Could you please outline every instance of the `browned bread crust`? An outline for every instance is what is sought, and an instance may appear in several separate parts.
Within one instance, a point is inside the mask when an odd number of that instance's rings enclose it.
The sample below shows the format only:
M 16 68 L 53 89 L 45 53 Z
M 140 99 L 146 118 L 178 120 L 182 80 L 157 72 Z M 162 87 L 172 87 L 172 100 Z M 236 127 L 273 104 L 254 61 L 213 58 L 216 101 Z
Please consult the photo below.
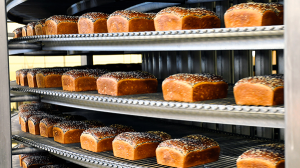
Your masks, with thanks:
M 201 135 L 191 135 L 183 138 L 177 139 L 173 139 L 165 141 L 159 144 L 156 150 L 156 155 L 158 164 L 160 164 L 175 167 L 190 167 L 202 164 L 213 162 L 218 160 L 220 152 L 220 148 L 217 142 L 211 139 Z
M 42 114 L 46 115 L 46 113 L 41 111 L 33 111 L 29 112 L 19 113 L 19 117 L 21 126 L 21 130 L 24 132 L 29 132 L 28 121 L 29 118 L 34 115 L 42 115 Z
M 40 103 L 32 103 L 30 104 L 23 104 L 19 106 L 18 107 L 19 112 L 21 113 L 31 111 L 51 111 L 55 108 L 50 104 Z
M 79 17 L 78 24 L 78 30 L 79 34 L 83 34 L 98 33 L 106 33 L 108 32 L 107 27 L 107 20 L 109 15 L 101 12 L 91 12 L 89 13 L 83 14 L 83 15 Z
M 250 2 L 248 3 L 244 3 L 238 4 L 233 6 L 227 10 L 224 16 L 225 25 L 227 28 L 238 27 L 246 27 L 259 26 L 278 25 L 282 25 L 283 23 L 283 5 L 276 3 L 256 3 Z
M 221 24 L 221 22 L 217 15 L 213 12 L 202 8 L 193 8 L 173 7 L 169 7 L 164 9 L 157 13 L 154 19 L 155 29 L 157 31 L 179 30 L 195 29 L 216 28 L 220 28 Z
M 181 101 L 186 102 L 191 102 L 215 99 L 225 98 L 227 95 L 228 85 L 221 76 L 210 74 L 193 74 L 181 73 L 179 74 L 171 75 L 163 81 L 162 86 L 163 95 L 165 100 Z
M 243 153 L 237 160 L 237 168 L 246 168 L 254 167 L 275 168 L 284 168 L 285 166 L 285 162 L 284 145 L 282 144 L 268 144 L 266 145 L 262 145 L 255 147 L 252 148 Z
M 168 133 L 161 131 L 147 131 L 147 133 L 154 134 L 155 134 L 161 137 L 163 141 L 171 139 L 171 135 L 168 134 Z
M 36 23 L 35 28 L 36 35 L 46 35 L 46 28 L 45 23 L 46 19 L 42 19 L 40 20 Z
M 250 77 L 239 80 L 235 85 L 233 89 L 234 91 L 234 95 L 236 103 L 236 104 L 243 105 L 260 105 L 269 106 L 283 104 L 284 102 L 284 76 L 279 74 L 278 75 L 274 75 L 258 76 Z
M 36 22 L 30 22 L 32 23 L 28 23 L 27 26 L 27 36 L 32 36 L 36 35 L 35 28 Z
M 78 34 L 78 28 L 77 24 L 79 17 L 77 16 L 70 16 L 60 15 L 56 15 L 46 19 L 45 23 L 46 27 L 46 35 L 66 34 Z
M 54 141 L 64 144 L 77 143 L 81 142 L 80 141 L 80 136 L 84 130 L 89 129 L 90 127 L 89 125 L 82 121 L 64 121 L 54 125 L 53 129 Z
M 61 80 L 63 73 L 71 69 L 67 68 L 54 68 L 52 69 L 43 69 L 37 72 L 36 76 L 37 84 L 38 88 L 45 88 L 58 87 L 62 87 L 62 80 Z
M 54 163 L 54 159 L 52 157 L 48 156 L 31 156 L 24 158 L 22 162 L 23 168 L 34 168 L 39 167 L 45 165 L 49 165 Z
M 115 72 L 107 73 L 103 75 L 97 79 L 97 85 L 98 93 L 103 94 L 111 95 L 113 96 L 130 95 L 135 94 L 156 93 L 157 91 L 157 79 L 151 74 L 146 72 L 136 71 L 133 71 L 129 72 Z
M 28 70 L 27 75 L 28 86 L 32 88 L 37 87 L 36 75 L 38 71 L 39 71 L 43 68 L 36 68 Z
M 17 38 L 22 37 L 22 28 L 18 28 L 13 31 L 14 35 L 13 39 L 14 38 Z
M 22 29 L 22 37 L 28 36 L 27 35 L 27 26 L 23 26 Z
M 107 21 L 107 25 L 108 31 L 109 33 L 126 32 L 131 32 L 150 31 L 155 31 L 153 19 L 155 15 L 156 14 L 150 13 L 144 13 L 135 11 L 125 10 L 118 10 L 120 11 L 116 11 L 110 15 Z
M 40 121 L 44 118 L 49 117 L 49 115 L 47 114 L 42 114 L 38 115 L 33 115 L 28 119 L 28 123 L 29 133 L 33 134 L 34 135 L 40 135 L 40 129 L 39 124 L 40 126 Z
M 144 132 L 124 132 L 115 137 L 113 141 L 113 150 L 114 156 L 123 158 L 131 160 L 137 160 L 151 157 L 155 157 L 155 150 L 159 143 L 162 142 L 162 138 L 156 134 L 152 134 Z
M 40 131 L 40 135 L 44 137 L 53 137 L 53 126 L 58 123 L 61 122 L 65 121 L 66 119 L 62 117 L 52 116 L 48 116 L 44 118 L 40 121 L 39 127 Z
M 28 73 L 29 69 L 23 69 L 19 70 L 19 82 L 21 86 L 28 86 L 27 71 Z
M 97 90 L 97 86 L 96 81 L 100 76 L 108 72 L 108 71 L 100 69 L 91 69 L 83 70 L 75 69 L 77 70 L 72 70 L 65 72 L 62 76 L 62 84 L 63 90 L 70 91 L 86 91 Z

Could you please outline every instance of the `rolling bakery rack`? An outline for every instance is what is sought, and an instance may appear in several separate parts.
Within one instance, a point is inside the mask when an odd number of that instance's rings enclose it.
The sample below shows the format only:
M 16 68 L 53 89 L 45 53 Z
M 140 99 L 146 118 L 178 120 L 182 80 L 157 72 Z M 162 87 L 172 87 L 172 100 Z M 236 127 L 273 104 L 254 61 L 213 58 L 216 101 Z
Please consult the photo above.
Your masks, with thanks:
M 298 130 L 300 114 L 297 110 L 300 99 L 300 92 L 298 88 L 300 67 L 300 60 L 297 55 L 300 51 L 298 36 L 300 36 L 298 29 L 300 24 L 296 15 L 300 2 L 296 0 L 279 1 L 285 5 L 285 26 L 274 26 L 239 28 L 227 28 L 175 31 L 155 32 L 109 33 L 78 35 L 80 34 L 24 37 L 7 41 L 6 23 L 7 17 L 14 22 L 24 23 L 57 14 L 79 15 L 91 11 L 100 11 L 109 13 L 121 9 L 131 9 L 145 12 L 155 11 L 168 6 L 204 7 L 215 10 L 221 19 L 230 5 L 245 2 L 241 0 L 164 0 L 164 2 L 133 0 L 120 1 L 116 0 L 103 1 L 97 0 L 67 0 L 62 2 L 55 0 L 9 0 L 0 4 L 0 37 L 1 43 L 0 72 L 3 79 L 0 86 L 1 90 L 0 121 L 1 143 L 0 163 L 2 167 L 11 167 L 11 139 L 48 151 L 57 156 L 87 167 L 163 167 L 155 163 L 155 158 L 146 159 L 139 161 L 130 161 L 114 157 L 112 152 L 94 153 L 80 149 L 79 144 L 63 145 L 57 143 L 50 139 L 23 133 L 17 123 L 17 116 L 10 116 L 10 91 L 14 94 L 26 93 L 34 98 L 38 97 L 43 102 L 77 108 L 76 113 L 94 118 L 100 118 L 109 123 L 118 121 L 138 127 L 144 127 L 140 131 L 152 129 L 162 129 L 177 138 L 192 133 L 201 133 L 214 139 L 220 143 L 222 153 L 219 161 L 204 165 L 198 167 L 235 167 L 235 161 L 239 155 L 252 146 L 281 140 L 285 140 L 286 158 L 286 167 L 291 168 L 298 167 L 298 160 L 300 156 L 300 134 Z M 231 86 L 227 98 L 223 99 L 191 103 L 173 102 L 164 101 L 161 93 L 115 97 L 97 94 L 97 91 L 83 92 L 66 92 L 59 88 L 52 88 L 46 89 L 22 87 L 17 85 L 13 82 L 9 82 L 8 55 L 42 55 L 81 54 L 86 64 L 92 64 L 92 54 L 107 54 L 110 53 L 142 53 L 142 70 L 152 73 L 157 77 L 159 82 L 168 76 L 180 72 L 194 73 L 205 72 L 215 73 L 224 77 L 231 85 L 241 78 L 254 75 L 271 74 L 273 69 L 278 73 L 285 73 L 285 106 L 266 107 L 260 106 L 240 106 L 235 104 Z M 276 50 L 276 65 L 272 65 L 272 59 L 271 50 Z M 40 11 L 36 9 L 55 6 L 52 10 Z M 253 66 L 252 51 L 255 51 L 255 68 Z

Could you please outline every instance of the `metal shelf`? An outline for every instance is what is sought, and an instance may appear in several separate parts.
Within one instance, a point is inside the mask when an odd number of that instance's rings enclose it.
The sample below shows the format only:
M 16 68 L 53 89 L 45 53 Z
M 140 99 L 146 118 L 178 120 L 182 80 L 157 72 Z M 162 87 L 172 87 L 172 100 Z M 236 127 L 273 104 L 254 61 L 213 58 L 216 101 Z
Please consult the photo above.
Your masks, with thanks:
M 43 102 L 65 106 L 91 110 L 108 112 L 131 115 L 171 119 L 192 121 L 240 125 L 280 128 L 285 128 L 284 119 L 284 107 L 282 106 L 267 107 L 263 106 L 244 106 L 236 105 L 234 99 L 232 91 L 229 91 L 228 97 L 223 99 L 210 100 L 191 103 L 164 101 L 162 93 L 145 94 L 121 96 L 117 97 L 97 94 L 97 91 L 79 92 L 72 92 L 64 91 L 60 88 L 33 88 L 18 86 L 15 83 L 11 85 L 11 90 L 16 91 L 27 92 L 39 94 L 42 96 L 41 101 Z
M 103 113 L 101 117 L 97 116 L 98 117 L 93 116 L 94 112 L 90 112 L 85 116 L 92 116 L 95 118 L 101 118 L 101 121 L 107 124 L 117 123 L 121 121 L 121 124 L 132 125 L 137 131 L 160 130 L 167 132 L 174 138 L 179 138 L 186 135 L 198 133 L 215 139 L 220 145 L 221 149 L 221 154 L 219 160 L 215 162 L 203 165 L 197 167 L 205 168 L 225 167 L 223 168 L 236 167 L 236 160 L 238 156 L 248 149 L 253 146 L 275 142 L 261 139 L 249 139 L 244 136 L 240 136 L 213 131 L 193 126 L 189 126 L 164 122 L 166 121 L 142 119 L 138 117 L 126 116 L 118 117 L 114 114 L 109 114 Z M 156 164 L 156 157 L 136 161 L 132 161 L 115 157 L 113 156 L 113 152 L 111 151 L 96 153 L 81 149 L 79 143 L 71 144 L 61 144 L 54 141 L 53 138 L 47 138 L 23 132 L 20 130 L 20 126 L 18 122 L 18 117 L 12 118 L 13 139 L 22 143 L 24 143 L 34 147 L 48 151 L 53 154 L 66 160 L 88 167 L 124 167 L 128 168 L 143 167 L 168 167 Z
M 80 34 L 47 35 L 28 36 L 10 40 L 8 44 L 21 43 L 32 43 L 41 42 L 43 45 L 43 50 L 61 50 L 84 51 L 163 51 L 206 50 L 250 50 L 273 49 L 284 49 L 284 37 L 283 39 L 284 26 L 265 26 L 263 27 L 233 28 L 205 29 L 186 30 L 174 31 L 157 31 L 141 32 L 119 33 Z

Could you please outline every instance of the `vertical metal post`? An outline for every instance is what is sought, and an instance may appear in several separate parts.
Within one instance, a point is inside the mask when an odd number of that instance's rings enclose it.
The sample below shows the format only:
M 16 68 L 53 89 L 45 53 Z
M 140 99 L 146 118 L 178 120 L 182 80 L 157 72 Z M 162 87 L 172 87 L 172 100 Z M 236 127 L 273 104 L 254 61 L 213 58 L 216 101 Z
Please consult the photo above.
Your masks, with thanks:
M 299 26 L 300 28 L 299 16 L 296 15 L 299 13 L 300 0 L 286 0 L 285 3 L 284 10 L 287 11 L 284 16 L 285 28 L 284 36 L 285 40 L 284 60 L 285 78 L 284 88 L 285 106 L 285 154 L 286 158 L 285 163 L 287 168 L 292 168 L 299 167 L 300 149 L 300 131 L 299 133 L 300 124 L 299 120 L 300 116 L 299 110 L 300 94 L 299 84 L 300 82 L 300 78 L 299 74 L 300 70 L 300 56 L 299 58 L 300 49 L 299 45 L 300 41 L 299 36 L 300 38 Z
M 5 2 L 7 1 L 2 1 L 0 4 L 0 13 L 1 11 L 0 18 L 0 44 L 1 42 L 0 49 L 0 72 L 2 80 L 1 79 L 0 90 L 1 94 L 0 95 L 0 103 L 1 101 L 0 110 L 0 143 L 1 141 L 0 150 L 0 167 L 7 168 L 13 167 L 12 166 L 11 147 L 11 124 L 10 103 L 10 99 L 9 70 L 8 47 L 7 42 L 8 38 L 7 38 L 6 7 Z
M 276 50 L 277 64 L 278 69 L 277 70 L 277 74 L 284 74 L 284 50 Z
M 81 65 L 93 65 L 93 55 L 89 54 L 91 55 L 82 55 L 81 58 Z
M 177 73 L 176 62 L 177 52 L 175 51 L 168 51 L 167 54 L 167 68 L 168 76 L 171 75 L 175 74 Z

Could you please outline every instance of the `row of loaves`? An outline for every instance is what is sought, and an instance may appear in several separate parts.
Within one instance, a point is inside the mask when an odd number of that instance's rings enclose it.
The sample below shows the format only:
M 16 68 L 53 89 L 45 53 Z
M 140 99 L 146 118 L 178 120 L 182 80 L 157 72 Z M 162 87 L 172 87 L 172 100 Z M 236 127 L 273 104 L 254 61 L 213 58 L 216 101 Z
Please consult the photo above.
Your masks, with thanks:
M 35 22 L 30 23 L 26 26 L 15 30 L 15 38 L 27 36 L 40 35 L 72 34 L 108 33 L 127 32 L 154 31 L 184 30 L 193 29 L 220 28 L 221 22 L 218 16 L 213 12 L 206 9 L 200 8 L 167 7 L 156 14 L 152 13 L 147 13 L 125 10 L 117 11 L 109 15 L 104 13 L 98 12 L 87 13 L 79 17 L 77 16 L 70 16 L 58 15 Z M 224 17 L 225 24 L 227 28 L 236 27 L 267 26 L 268 25 L 283 25 L 283 7 L 281 4 L 273 3 L 243 3 L 234 6 L 228 9 L 225 14 Z
M 149 73 L 140 71 L 120 72 L 107 72 L 106 70 L 98 69 L 86 69 L 54 68 L 51 69 L 47 68 L 45 69 L 24 69 L 17 71 L 17 83 L 23 86 L 29 85 L 29 87 L 49 88 L 54 87 L 61 87 L 67 91 L 87 91 L 98 90 L 98 93 L 115 96 L 139 94 L 156 93 L 157 91 L 158 83 L 156 77 Z M 175 101 L 192 102 L 215 99 L 226 98 L 228 90 L 228 85 L 221 76 L 210 74 L 191 74 L 181 73 L 179 74 L 171 75 L 163 81 L 162 88 L 164 100 L 171 101 Z M 242 105 L 261 105 L 270 106 L 283 104 L 284 100 L 284 76 L 280 74 L 275 75 L 255 76 L 242 79 L 237 82 L 234 87 L 234 94 L 236 103 Z
M 218 143 L 212 139 L 198 134 L 190 135 L 172 140 L 170 135 L 161 131 L 135 132 L 133 128 L 127 126 L 116 124 L 109 126 L 104 126 L 101 122 L 89 121 L 76 121 L 51 115 L 36 113 L 32 110 L 43 109 L 46 111 L 51 107 L 40 103 L 34 103 L 20 106 L 19 110 L 21 114 L 21 125 L 23 124 L 26 115 L 30 134 L 39 135 L 46 137 L 54 137 L 54 141 L 64 144 L 76 143 L 80 143 L 83 149 L 94 152 L 100 152 L 113 150 L 114 156 L 132 160 L 138 160 L 156 156 L 157 162 L 159 164 L 175 167 L 190 167 L 217 161 L 220 154 L 220 147 Z M 284 145 L 278 144 L 268 144 L 266 145 L 257 146 L 246 151 L 237 159 L 237 168 L 259 167 L 274 168 L 284 168 Z M 29 112 L 33 113 L 28 117 Z

